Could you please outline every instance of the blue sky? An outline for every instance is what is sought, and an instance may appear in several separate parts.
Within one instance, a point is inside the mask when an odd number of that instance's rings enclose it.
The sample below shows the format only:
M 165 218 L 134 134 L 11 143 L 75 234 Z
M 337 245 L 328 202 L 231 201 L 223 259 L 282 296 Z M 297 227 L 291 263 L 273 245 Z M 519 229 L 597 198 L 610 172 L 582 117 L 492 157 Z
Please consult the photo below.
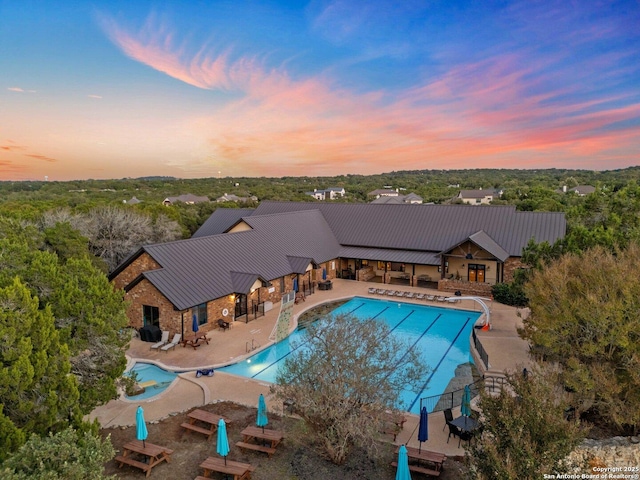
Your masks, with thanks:
M 640 164 L 640 2 L 557 1 L 487 2 L 438 1 L 186 2 L 48 2 L 0 1 L 0 180 L 110 178 L 167 175 L 179 177 L 369 174 L 408 169 L 491 168 L 559 168 L 614 169 Z

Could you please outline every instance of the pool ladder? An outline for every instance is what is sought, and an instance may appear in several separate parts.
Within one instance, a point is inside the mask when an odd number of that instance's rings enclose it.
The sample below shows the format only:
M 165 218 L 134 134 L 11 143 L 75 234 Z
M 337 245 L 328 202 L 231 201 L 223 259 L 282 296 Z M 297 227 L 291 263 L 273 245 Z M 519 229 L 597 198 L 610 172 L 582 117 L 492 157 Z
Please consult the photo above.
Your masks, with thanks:
M 253 351 L 259 347 L 261 346 L 257 343 L 255 343 L 255 339 L 252 339 L 250 345 L 248 341 L 246 343 L 246 353 Z

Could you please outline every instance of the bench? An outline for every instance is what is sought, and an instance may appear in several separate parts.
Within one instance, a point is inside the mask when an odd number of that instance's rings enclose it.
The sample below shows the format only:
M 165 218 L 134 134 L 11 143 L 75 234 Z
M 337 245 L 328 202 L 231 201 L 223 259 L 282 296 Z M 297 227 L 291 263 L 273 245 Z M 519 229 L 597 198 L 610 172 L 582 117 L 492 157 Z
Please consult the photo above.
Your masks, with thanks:
M 145 472 L 151 467 L 147 464 L 128 457 L 121 456 L 117 456 L 113 459 L 120 463 L 120 469 L 124 463 L 140 469 Z
M 262 452 L 267 453 L 269 457 L 276 452 L 276 448 L 273 448 L 269 446 L 265 446 L 257 444 L 252 443 L 240 442 L 236 442 L 236 446 L 240 448 L 250 449 Z
M 416 465 L 409 464 L 409 470 L 415 472 L 424 474 L 430 476 L 438 477 L 439 476 L 441 472 L 437 470 L 434 470 L 429 468 Z M 395 461 L 391 463 L 391 466 L 396 467 L 398 466 L 398 463 Z
M 208 429 L 201 427 L 197 425 L 186 422 L 185 422 L 181 424 L 181 427 L 206 435 L 210 441 L 211 438 L 216 432 L 210 429 Z

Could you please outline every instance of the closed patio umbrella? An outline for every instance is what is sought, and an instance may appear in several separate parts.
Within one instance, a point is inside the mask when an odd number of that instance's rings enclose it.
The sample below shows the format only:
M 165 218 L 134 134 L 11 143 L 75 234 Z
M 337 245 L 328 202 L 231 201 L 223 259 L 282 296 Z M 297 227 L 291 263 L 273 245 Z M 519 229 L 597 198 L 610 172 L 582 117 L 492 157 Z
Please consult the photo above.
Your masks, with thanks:
M 139 405 L 136 412 L 136 439 L 143 441 L 143 448 L 146 448 L 145 441 L 148 435 L 147 427 L 145 422 L 143 408 Z
M 405 445 L 401 445 L 398 452 L 398 463 L 395 480 L 411 480 L 411 478 L 408 463 L 408 457 L 407 450 Z
M 418 435 L 419 445 L 419 451 L 421 451 L 421 447 L 422 443 L 428 440 L 428 413 L 426 407 L 422 407 L 420 415 Z
M 293 288 L 294 292 L 297 292 L 298 290 L 298 281 L 296 277 L 293 281 Z
M 221 418 L 218 423 L 217 438 L 217 445 L 216 450 L 218 454 L 224 457 L 225 466 L 227 462 L 227 456 L 229 452 L 229 445 L 227 433 L 226 429 L 226 425 L 223 419 Z
M 264 427 L 268 424 L 267 409 L 265 401 L 263 394 L 260 394 L 258 403 L 258 407 L 256 425 L 262 428 L 264 434 Z
M 199 329 L 198 320 L 196 315 L 194 313 L 192 323 L 192 329 L 194 333 L 197 333 Z
M 324 268 L 323 267 L 322 278 L 324 282 L 327 278 L 327 275 L 326 268 Z
M 471 408 L 470 404 L 471 400 L 471 394 L 469 385 L 464 386 L 464 391 L 462 399 L 461 410 L 461 414 L 464 416 L 470 416 L 471 414 Z

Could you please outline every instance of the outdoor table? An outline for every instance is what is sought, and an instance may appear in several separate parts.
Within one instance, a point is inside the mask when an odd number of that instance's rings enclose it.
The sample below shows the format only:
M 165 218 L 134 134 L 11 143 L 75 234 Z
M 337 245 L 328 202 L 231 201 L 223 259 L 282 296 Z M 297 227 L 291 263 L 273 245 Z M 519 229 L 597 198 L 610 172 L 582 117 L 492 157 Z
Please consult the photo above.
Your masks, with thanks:
M 251 473 L 256 469 L 252 465 L 225 459 L 221 457 L 209 457 L 199 466 L 204 469 L 204 477 L 209 477 L 212 471 L 222 473 L 226 475 L 232 475 L 234 480 L 245 480 L 251 478 Z
M 449 422 L 451 424 L 457 427 L 460 431 L 465 432 L 472 433 L 479 425 L 478 421 L 470 417 L 466 416 L 461 416 Z
M 125 463 L 147 472 L 145 476 L 149 476 L 153 467 L 164 461 L 171 462 L 170 456 L 173 452 L 173 450 L 146 442 L 135 440 L 128 443 L 123 446 L 123 455 L 115 457 L 115 460 L 120 463 L 121 468 Z M 130 457 L 133 453 L 145 457 L 144 461 L 139 461 Z
M 243 437 L 243 442 L 247 443 L 251 440 L 258 440 L 265 441 L 270 443 L 271 448 L 275 448 L 284 438 L 283 432 L 274 430 L 264 429 L 264 430 L 260 427 L 252 426 L 248 426 L 240 433 Z
M 194 348 L 194 351 L 198 347 L 203 343 L 209 344 L 209 340 L 205 332 L 198 332 L 194 335 L 189 337 L 185 337 L 182 342 L 182 346 L 185 347 L 188 345 Z
M 223 419 L 227 425 L 230 421 L 216 414 L 199 409 L 195 409 L 187 414 L 189 421 L 188 423 L 182 423 L 181 425 L 183 428 L 207 435 L 209 441 L 217 430 L 217 426 L 220 419 Z M 196 425 L 196 421 L 203 422 L 206 426 L 206 428 Z
M 427 450 L 410 447 L 406 446 L 409 461 L 414 460 L 421 462 L 427 462 L 433 465 L 436 471 L 442 471 L 443 464 L 447 457 L 443 454 Z

